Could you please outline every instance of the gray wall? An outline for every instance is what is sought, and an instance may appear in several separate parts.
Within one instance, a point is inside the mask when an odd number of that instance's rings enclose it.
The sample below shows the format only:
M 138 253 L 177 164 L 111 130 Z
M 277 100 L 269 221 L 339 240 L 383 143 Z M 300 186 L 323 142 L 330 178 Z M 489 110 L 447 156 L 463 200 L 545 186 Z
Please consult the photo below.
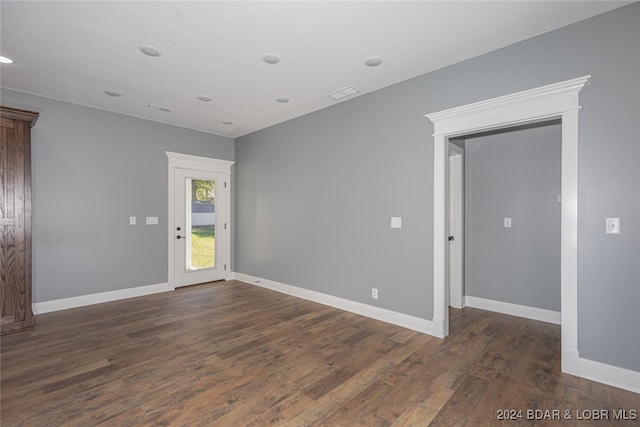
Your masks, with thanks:
M 424 139 L 425 122 L 410 116 L 396 117 L 394 122 L 388 121 L 386 99 L 374 97 L 341 104 L 240 139 L 236 144 L 236 156 L 241 159 L 236 168 L 236 271 L 286 283 L 426 318 L 425 304 L 432 304 L 432 292 L 424 282 L 431 269 L 432 246 L 424 240 L 432 226 L 430 205 L 424 196 L 424 188 L 432 185 L 432 175 L 423 163 L 430 157 L 430 146 Z M 403 229 L 390 229 L 391 216 L 401 216 Z M 378 288 L 380 299 L 376 301 L 370 298 L 372 286 Z
M 560 205 L 557 201 L 561 179 L 561 124 L 522 128 L 467 138 L 465 146 L 465 295 L 551 310 L 560 311 Z M 503 217 L 512 217 L 512 228 L 504 228 Z
M 581 94 L 579 172 L 578 264 L 579 356 L 640 372 L 640 284 L 640 167 L 640 24 L 640 2 L 628 6 L 594 18 L 377 91 L 236 140 L 236 270 L 429 319 L 433 318 L 432 251 L 432 124 L 423 116 L 428 113 L 589 74 L 593 77 Z M 621 216 L 623 233 L 618 236 L 604 235 L 604 221 L 607 216 Z M 403 230 L 389 230 L 389 216 L 403 216 Z M 369 299 L 371 286 L 380 288 L 380 301 Z
M 165 152 L 170 151 L 233 160 L 235 142 L 231 139 L 7 90 L 1 90 L 1 105 L 41 112 L 32 134 L 33 272 L 34 303 L 126 288 L 167 282 L 167 258 L 168 162 Z M 159 216 L 159 225 L 149 226 L 144 224 L 144 216 Z M 128 225 L 131 215 L 137 216 L 137 226 Z

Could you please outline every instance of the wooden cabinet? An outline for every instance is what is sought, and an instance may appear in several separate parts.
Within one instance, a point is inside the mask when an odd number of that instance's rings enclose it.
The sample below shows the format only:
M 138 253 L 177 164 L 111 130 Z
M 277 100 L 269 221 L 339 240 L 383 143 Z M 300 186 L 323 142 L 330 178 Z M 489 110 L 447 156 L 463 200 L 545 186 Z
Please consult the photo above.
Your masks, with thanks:
M 0 292 L 1 312 L 0 321 L 2 334 L 19 330 L 33 326 L 31 279 L 32 274 L 31 253 L 31 129 L 39 114 L 0 106 L 1 131 L 0 136 Z

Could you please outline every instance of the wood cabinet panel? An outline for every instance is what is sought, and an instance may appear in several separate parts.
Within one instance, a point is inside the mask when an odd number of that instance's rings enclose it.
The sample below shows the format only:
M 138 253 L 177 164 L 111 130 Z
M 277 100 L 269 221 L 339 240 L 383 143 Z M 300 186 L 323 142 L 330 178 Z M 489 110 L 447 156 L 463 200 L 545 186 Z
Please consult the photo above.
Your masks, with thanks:
M 30 148 L 31 130 L 38 114 L 4 107 L 0 107 L 0 252 L 0 325 L 2 334 L 33 326 L 34 319 L 32 311 L 31 273 L 31 152 Z

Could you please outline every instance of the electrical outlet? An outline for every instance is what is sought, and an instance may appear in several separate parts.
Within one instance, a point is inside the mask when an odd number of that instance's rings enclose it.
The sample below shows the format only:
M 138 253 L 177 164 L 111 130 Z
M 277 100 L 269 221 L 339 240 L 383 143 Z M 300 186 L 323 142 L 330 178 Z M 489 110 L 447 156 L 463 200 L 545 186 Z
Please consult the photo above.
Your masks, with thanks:
M 378 289 L 376 288 L 372 288 L 372 292 L 371 295 L 372 299 L 376 299 L 377 301 L 378 297 Z

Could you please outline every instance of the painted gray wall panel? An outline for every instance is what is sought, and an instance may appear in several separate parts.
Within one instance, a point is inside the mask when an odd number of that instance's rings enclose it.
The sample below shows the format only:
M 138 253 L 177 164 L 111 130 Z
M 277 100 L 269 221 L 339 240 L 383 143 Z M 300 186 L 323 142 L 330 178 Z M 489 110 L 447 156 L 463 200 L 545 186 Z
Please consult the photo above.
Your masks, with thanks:
M 557 201 L 561 179 L 561 124 L 547 126 L 515 130 L 467 138 L 465 146 L 465 199 L 466 215 L 465 240 L 465 283 L 466 295 L 560 312 L 560 205 Z M 512 228 L 504 228 L 503 217 L 512 217 Z
M 236 148 L 236 155 L 244 160 L 236 167 L 236 220 L 239 225 L 236 229 L 236 253 L 243 255 L 235 259 L 238 271 L 362 302 L 376 304 L 370 297 L 372 286 L 380 290 L 380 306 L 427 318 L 432 301 L 427 277 L 432 249 L 424 240 L 431 226 L 432 213 L 420 193 L 423 186 L 432 185 L 432 176 L 422 163 L 432 155 L 421 134 L 425 128 L 424 117 L 401 117 L 397 123 L 389 123 L 385 117 L 386 103 L 365 103 L 355 100 L 244 138 Z M 403 229 L 390 229 L 392 215 L 403 217 Z M 402 136 L 400 129 L 413 128 L 410 137 Z M 368 127 L 353 126 L 352 120 L 359 124 L 372 121 Z M 321 123 L 311 132 L 307 131 L 316 121 Z M 407 152 L 417 153 L 415 157 L 405 158 Z M 271 141 L 264 145 L 263 134 Z
M 33 274 L 34 302 L 39 302 L 139 286 L 167 282 L 167 213 L 168 205 L 167 174 L 168 162 L 165 152 L 170 151 L 233 160 L 235 142 L 231 139 L 2 89 L 1 104 L 41 112 L 33 132 L 32 154 L 33 220 Z M 146 216 L 159 216 L 159 225 L 149 226 L 144 224 Z M 137 216 L 137 226 L 128 225 L 131 215 Z
M 589 85 L 581 92 L 579 168 L 579 232 L 578 236 L 579 356 L 640 372 L 640 311 L 636 307 L 640 297 L 640 169 L 637 164 L 640 152 L 640 2 L 611 12 L 451 66 L 246 136 L 236 140 L 237 179 L 236 196 L 236 270 L 426 318 L 432 319 L 432 138 L 433 126 L 423 115 L 440 110 L 586 75 L 593 75 Z M 604 235 L 604 221 L 607 216 L 621 216 L 623 232 L 620 236 Z M 403 216 L 403 230 L 390 230 L 387 224 L 391 215 Z M 368 298 L 372 286 L 380 287 L 380 299 L 376 302 Z M 344 83 L 358 85 L 358 80 Z

